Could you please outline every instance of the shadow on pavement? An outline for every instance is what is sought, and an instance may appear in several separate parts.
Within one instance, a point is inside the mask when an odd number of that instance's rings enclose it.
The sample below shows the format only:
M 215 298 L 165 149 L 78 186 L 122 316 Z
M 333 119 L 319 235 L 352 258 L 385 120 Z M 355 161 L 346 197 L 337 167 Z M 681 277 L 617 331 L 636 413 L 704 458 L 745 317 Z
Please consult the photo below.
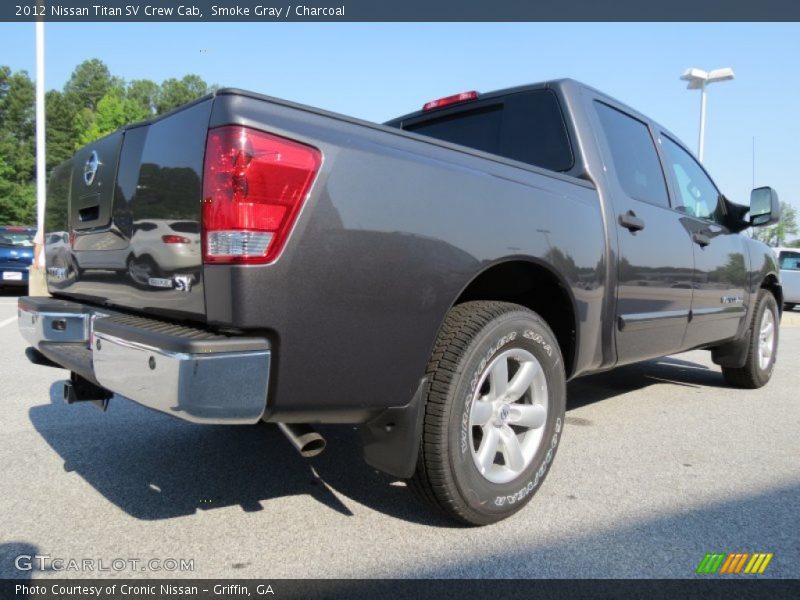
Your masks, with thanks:
M 342 515 L 353 515 L 333 491 L 395 518 L 441 527 L 459 526 L 415 500 L 403 485 L 391 485 L 392 481 L 364 464 L 357 434 L 352 426 L 328 426 L 320 429 L 329 442 L 325 453 L 309 461 L 300 457 L 273 424 L 236 427 L 194 425 L 154 412 L 121 398 L 113 398 L 106 415 L 87 403 L 69 406 L 62 403 L 59 383 L 50 388 L 51 403 L 30 408 L 29 415 L 33 426 L 64 461 L 64 470 L 78 474 L 106 498 L 134 518 L 146 520 L 169 519 L 219 507 L 240 505 L 247 512 L 267 509 L 269 499 L 304 494 Z M 672 358 L 656 360 L 577 380 L 568 385 L 568 427 L 570 423 L 569 410 L 597 401 L 665 381 L 690 386 L 722 385 L 721 375 L 695 363 Z
M 39 548 L 27 542 L 16 541 L 0 543 L 0 578 L 5 578 L 12 577 L 17 580 L 30 580 L 35 572 L 39 570 L 36 566 L 36 561 L 33 557 L 39 554 Z
M 579 378 L 569 382 L 567 390 L 567 411 L 622 394 L 647 388 L 652 385 L 664 383 L 694 388 L 707 387 L 727 387 L 719 368 L 710 369 L 704 365 L 670 356 L 619 367 L 607 372 Z
M 112 398 L 107 415 L 87 403 L 70 406 L 63 404 L 59 383 L 51 387 L 51 403 L 31 408 L 28 414 L 35 428 L 64 461 L 64 471 L 78 474 L 106 498 L 133 517 L 146 520 L 167 519 L 225 506 L 239 505 L 245 511 L 265 510 L 271 498 L 306 494 L 338 513 L 349 516 L 353 515 L 330 488 L 374 509 L 404 520 L 449 526 L 448 521 L 413 500 L 405 487 L 389 485 L 389 480 L 363 463 L 355 429 L 351 427 L 326 427 L 320 429 L 329 441 L 328 451 L 311 460 L 302 459 L 274 425 L 234 426 L 205 426 L 186 423 L 146 409 L 122 398 Z
M 502 565 L 502 577 L 507 578 L 553 578 L 581 576 L 587 578 L 690 578 L 754 580 L 767 577 L 796 578 L 800 575 L 799 551 L 800 527 L 796 516 L 800 513 L 800 484 L 794 483 L 753 495 L 739 497 L 694 508 L 653 515 L 643 519 L 629 519 L 616 524 L 597 523 L 595 531 L 573 531 L 566 522 L 555 540 L 519 542 L 503 551 L 485 551 L 479 548 L 465 549 L 463 559 L 454 564 L 430 565 L 398 576 L 425 578 L 489 578 L 498 576 L 498 565 Z M 730 553 L 775 553 L 763 575 L 696 575 L 697 568 L 707 552 Z M 761 596 L 720 595 L 708 596 L 717 598 L 770 597 L 763 589 Z M 525 510 L 536 511 L 537 498 Z M 736 477 L 735 473 L 728 473 L 724 477 Z M 558 531 L 560 523 L 551 523 Z M 626 596 L 614 594 L 607 598 Z
M 18 297 L 28 295 L 28 286 L 4 286 L 0 288 L 0 297 Z

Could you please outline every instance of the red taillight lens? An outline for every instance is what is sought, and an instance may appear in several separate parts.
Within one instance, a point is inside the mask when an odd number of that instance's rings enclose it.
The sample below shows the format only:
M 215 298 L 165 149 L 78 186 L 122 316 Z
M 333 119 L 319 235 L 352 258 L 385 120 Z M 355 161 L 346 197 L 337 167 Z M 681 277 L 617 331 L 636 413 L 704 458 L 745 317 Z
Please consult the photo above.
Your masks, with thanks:
M 321 153 L 315 148 L 267 133 L 240 126 L 224 126 L 208 131 L 204 169 L 202 225 L 204 261 L 212 263 L 263 263 L 273 261 L 282 249 L 321 164 Z
M 427 111 L 455 104 L 469 101 L 477 99 L 480 94 L 476 91 L 469 91 L 430 101 L 424 104 L 422 110 Z
M 166 244 L 187 244 L 192 241 L 185 237 L 177 235 L 162 235 L 162 241 Z

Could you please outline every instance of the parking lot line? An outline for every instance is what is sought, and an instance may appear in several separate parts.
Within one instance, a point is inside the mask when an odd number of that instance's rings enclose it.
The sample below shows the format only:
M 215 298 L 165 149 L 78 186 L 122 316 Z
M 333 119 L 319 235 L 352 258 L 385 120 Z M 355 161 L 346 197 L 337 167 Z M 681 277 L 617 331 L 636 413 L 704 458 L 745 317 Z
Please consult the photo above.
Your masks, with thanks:
M 0 328 L 4 327 L 9 324 L 17 320 L 17 316 L 16 315 L 1 321 L 0 322 Z

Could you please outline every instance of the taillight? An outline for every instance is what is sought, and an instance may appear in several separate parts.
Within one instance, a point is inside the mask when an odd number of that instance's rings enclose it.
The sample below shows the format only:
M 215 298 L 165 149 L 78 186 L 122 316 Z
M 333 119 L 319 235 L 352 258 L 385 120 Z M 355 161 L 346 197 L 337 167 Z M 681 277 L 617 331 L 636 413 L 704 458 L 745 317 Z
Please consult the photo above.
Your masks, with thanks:
M 209 130 L 204 165 L 202 226 L 204 262 L 212 263 L 265 263 L 274 260 L 282 249 L 311 186 L 321 163 L 321 153 L 315 148 L 264 132 L 240 126 L 225 126 Z
M 422 110 L 427 111 L 451 105 L 470 101 L 478 99 L 479 95 L 478 91 L 469 91 L 430 101 L 424 104 Z
M 162 235 L 162 241 L 166 244 L 187 244 L 192 242 L 188 238 L 178 235 Z

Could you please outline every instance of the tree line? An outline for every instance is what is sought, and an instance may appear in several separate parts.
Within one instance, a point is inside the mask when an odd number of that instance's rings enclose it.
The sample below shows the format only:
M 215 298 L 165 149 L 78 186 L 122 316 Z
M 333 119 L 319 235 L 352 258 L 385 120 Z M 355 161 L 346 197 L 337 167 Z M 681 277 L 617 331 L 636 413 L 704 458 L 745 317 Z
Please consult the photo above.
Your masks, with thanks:
M 127 124 L 162 114 L 212 91 L 217 86 L 209 86 L 199 75 L 189 74 L 180 79 L 170 78 L 159 84 L 147 79 L 125 80 L 112 74 L 107 66 L 98 59 L 89 59 L 77 66 L 61 90 L 51 90 L 46 93 L 46 164 L 47 172 L 71 156 L 76 149 Z M 36 220 L 35 179 L 35 86 L 26 71 L 13 72 L 8 66 L 0 66 L 0 225 L 17 224 L 34 224 Z M 789 204 L 782 201 L 782 221 L 776 225 L 751 231 L 753 236 L 771 245 L 800 245 L 800 240 L 787 241 L 798 233 L 795 209 Z
M 97 58 L 79 63 L 61 90 L 51 90 L 46 93 L 46 168 L 48 172 L 72 155 L 76 149 L 129 123 L 159 115 L 206 94 L 215 89 L 197 75 L 189 74 L 180 79 L 170 78 L 159 84 L 147 79 L 125 80 L 112 74 L 107 66 Z M 36 222 L 35 165 L 35 85 L 25 70 L 12 72 L 11 67 L 0 65 L 0 225 L 30 225 Z

